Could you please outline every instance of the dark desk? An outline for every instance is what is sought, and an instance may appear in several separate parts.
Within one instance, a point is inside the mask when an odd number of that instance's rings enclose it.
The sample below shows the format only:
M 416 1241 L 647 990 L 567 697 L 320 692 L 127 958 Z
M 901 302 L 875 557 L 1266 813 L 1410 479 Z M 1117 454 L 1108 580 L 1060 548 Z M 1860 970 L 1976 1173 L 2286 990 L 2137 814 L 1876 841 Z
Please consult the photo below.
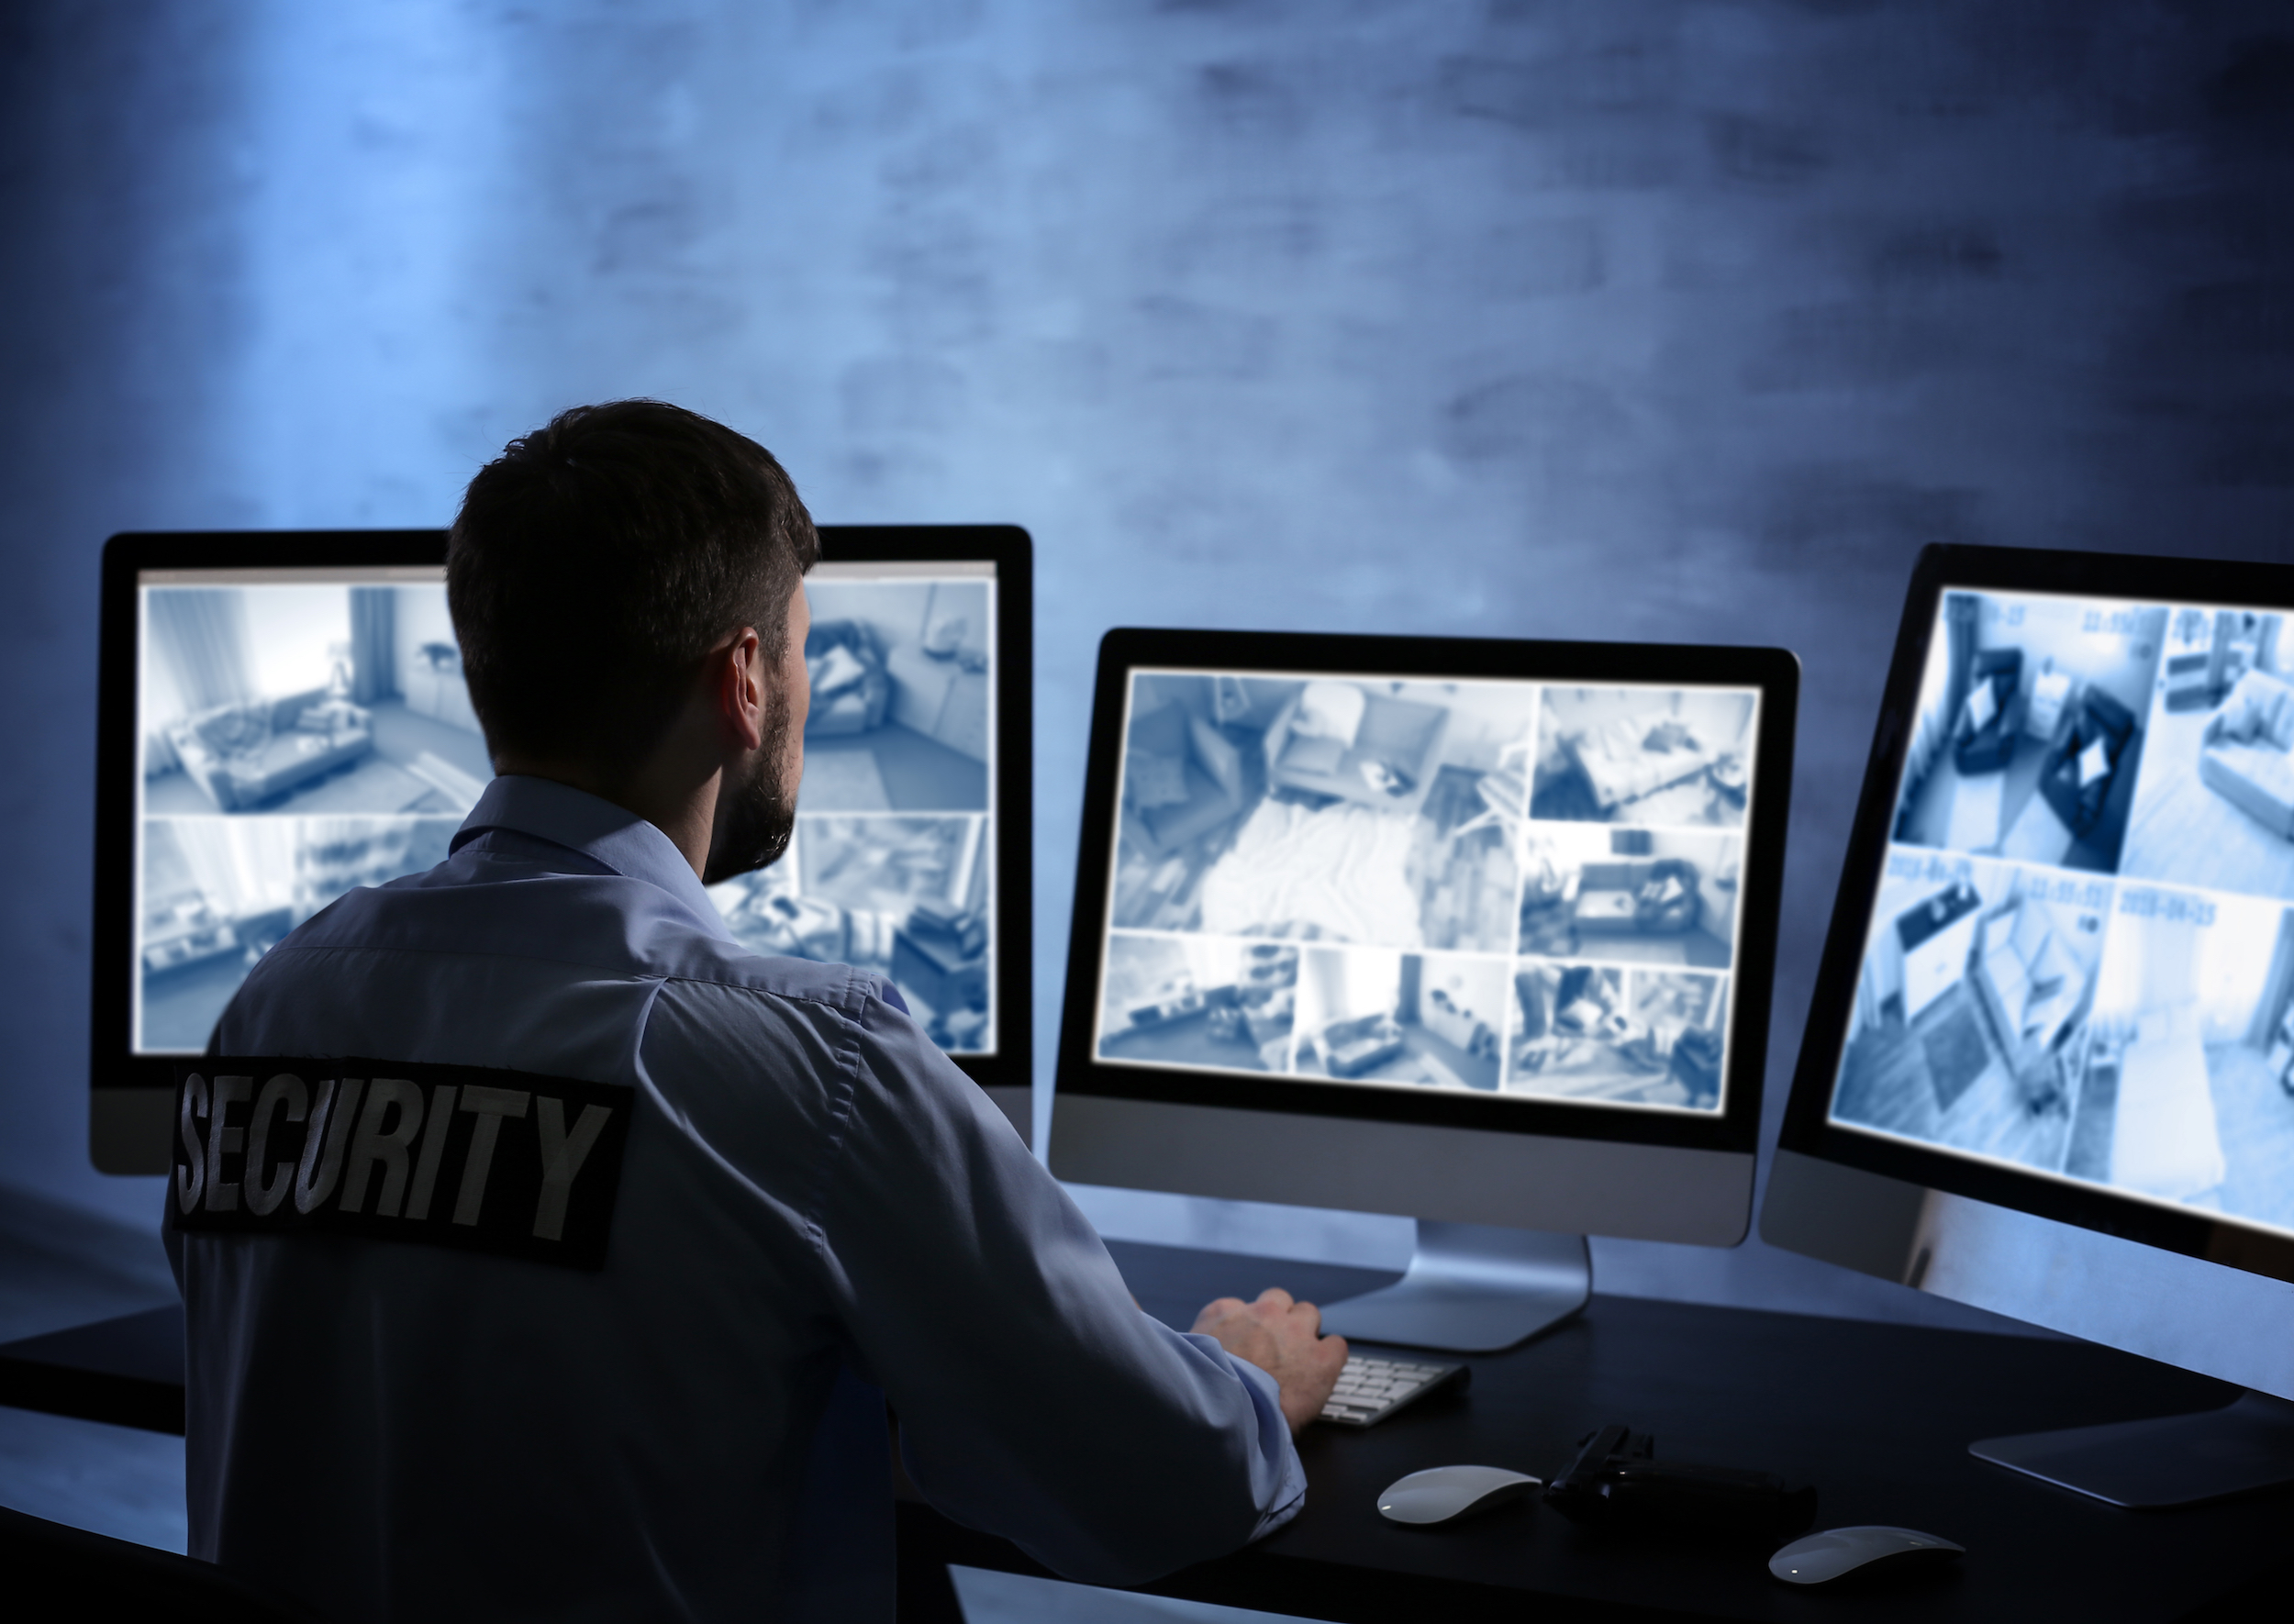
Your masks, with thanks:
M 2168 1512 L 2124 1512 L 1974 1460 L 1965 1447 L 1977 1437 L 2205 1408 L 2233 1396 L 2226 1385 L 2089 1345 L 1597 1296 L 1583 1317 L 1517 1351 L 1474 1360 L 1470 1391 L 1427 1399 L 1366 1432 L 1316 1427 L 1301 1443 L 1310 1496 L 1299 1519 L 1256 1548 L 1149 1585 L 1154 1592 L 1335 1621 L 1715 1618 L 1790 1620 L 2141 1620 L 2285 1617 L 2294 1585 L 2294 1494 Z M 1767 1469 L 1812 1481 L 1822 1495 L 1817 1527 L 1893 1522 L 1944 1535 L 1970 1548 L 1957 1574 L 1924 1587 L 1863 1596 L 1797 1590 L 1770 1579 L 1761 1551 L 1599 1541 L 1533 1505 L 1515 1505 L 1445 1529 L 1406 1530 L 1376 1516 L 1375 1494 L 1396 1477 L 1427 1466 L 1472 1461 L 1550 1475 L 1582 1432 L 1613 1418 L 1654 1432 L 1660 1455 Z M 164 1309 L 0 1348 L 0 1402 L 180 1432 L 181 1311 Z M 1213 1296 L 1253 1296 L 1270 1283 L 1331 1301 L 1393 1278 L 1372 1272 L 1118 1242 L 1110 1247 L 1145 1307 L 1181 1327 Z M 907 1502 L 900 1507 L 902 1617 L 921 1622 L 958 1618 L 944 1563 L 1042 1573 L 1013 1547 Z
M 0 1406 L 53 1413 L 179 1435 L 184 1431 L 184 1322 L 181 1305 L 173 1305 L 0 1345 Z
M 1163 1594 L 1340 1621 L 1699 1617 L 1782 1620 L 1899 1619 L 2107 1620 L 2284 1616 L 2294 1601 L 2294 1496 L 2282 1494 L 2173 1512 L 2123 1512 L 1975 1460 L 1965 1446 L 1978 1437 L 2211 1407 L 2235 1396 L 2225 1385 L 2086 1344 L 1598 1296 L 1580 1318 L 1508 1354 L 1475 1358 L 1469 1392 L 1424 1401 L 1366 1432 L 1316 1427 L 1301 1440 L 1310 1495 L 1300 1518 L 1258 1547 L 1146 1587 Z M 1857 1594 L 1794 1589 L 1770 1578 L 1764 1550 L 1598 1540 L 1535 1505 L 1515 1505 L 1445 1529 L 1404 1529 L 1375 1515 L 1375 1492 L 1410 1470 L 1471 1461 L 1550 1476 L 1582 1434 L 1612 1418 L 1654 1432 L 1659 1456 L 1770 1469 L 1819 1485 L 1818 1528 L 1872 1522 L 1914 1526 L 1968 1546 L 1958 1573 L 1914 1588 Z M 1183 1327 L 1205 1300 L 1276 1285 L 1332 1301 L 1392 1275 L 1120 1242 L 1110 1247 L 1145 1307 Z M 941 1562 L 1042 1573 L 1008 1543 L 955 1528 L 919 1504 L 901 1507 L 904 1617 L 937 1617 L 930 1583 Z

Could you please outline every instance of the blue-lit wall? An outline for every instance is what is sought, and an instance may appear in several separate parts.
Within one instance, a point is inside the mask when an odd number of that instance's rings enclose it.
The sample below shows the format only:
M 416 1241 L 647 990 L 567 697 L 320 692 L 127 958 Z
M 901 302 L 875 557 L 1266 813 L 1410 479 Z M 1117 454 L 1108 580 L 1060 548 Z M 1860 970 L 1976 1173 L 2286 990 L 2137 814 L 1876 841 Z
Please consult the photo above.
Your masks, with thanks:
M 90 829 L 97 546 L 123 528 L 441 524 L 469 473 L 507 439 L 574 400 L 656 394 L 725 418 L 776 450 L 824 520 L 1016 520 L 1038 541 L 1039 1047 L 1053 1038 L 1093 647 L 1113 623 L 1772 642 L 1798 651 L 1807 674 L 1770 1105 L 1781 1106 L 1905 576 L 1929 539 L 2283 557 L 2294 512 L 2294 28 L 2282 6 L 2008 0 L 1216 5 L 589 3 L 14 3 L 0 20 L 0 679 L 11 746 L 0 794 L 4 1181 L 148 1218 L 158 1190 L 87 1172 L 83 1091 L 91 863 Z M 1604 1281 L 1639 1290 L 1887 1313 L 1909 1296 L 1765 1251 L 1605 1247 Z M 1091 1196 L 1110 1227 L 1324 1251 L 1399 1245 L 1393 1224 Z

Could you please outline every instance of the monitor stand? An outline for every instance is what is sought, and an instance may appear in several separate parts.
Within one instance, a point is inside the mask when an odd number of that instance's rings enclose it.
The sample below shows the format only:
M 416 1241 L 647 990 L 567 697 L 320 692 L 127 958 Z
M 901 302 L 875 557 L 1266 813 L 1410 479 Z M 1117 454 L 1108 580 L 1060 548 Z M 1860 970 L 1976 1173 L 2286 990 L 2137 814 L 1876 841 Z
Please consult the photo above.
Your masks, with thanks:
M 1510 1347 L 1576 1315 L 1590 1296 L 1591 1269 L 1584 1236 L 1419 1219 L 1414 1252 L 1401 1281 L 1328 1307 L 1322 1312 L 1322 1329 L 1352 1339 L 1446 1351 L 1489 1352 Z
M 2157 1508 L 2220 1499 L 2294 1481 L 2294 1403 L 2252 1391 L 2217 1410 L 1977 1440 L 1968 1447 L 1975 1456 L 2122 1507 Z

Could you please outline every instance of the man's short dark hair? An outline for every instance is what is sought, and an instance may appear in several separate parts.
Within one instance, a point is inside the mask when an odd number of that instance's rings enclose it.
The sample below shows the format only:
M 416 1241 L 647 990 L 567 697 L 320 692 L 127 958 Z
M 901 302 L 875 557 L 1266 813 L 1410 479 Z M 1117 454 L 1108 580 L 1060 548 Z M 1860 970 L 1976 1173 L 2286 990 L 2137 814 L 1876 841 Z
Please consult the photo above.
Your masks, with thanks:
M 767 450 L 720 424 L 661 401 L 633 400 L 572 408 L 509 446 L 472 480 L 449 538 L 447 589 L 471 696 L 492 752 L 588 763 L 615 782 L 638 770 L 685 697 L 703 658 L 741 627 L 754 627 L 769 663 L 784 656 L 789 600 L 819 554 L 816 529 L 788 475 Z

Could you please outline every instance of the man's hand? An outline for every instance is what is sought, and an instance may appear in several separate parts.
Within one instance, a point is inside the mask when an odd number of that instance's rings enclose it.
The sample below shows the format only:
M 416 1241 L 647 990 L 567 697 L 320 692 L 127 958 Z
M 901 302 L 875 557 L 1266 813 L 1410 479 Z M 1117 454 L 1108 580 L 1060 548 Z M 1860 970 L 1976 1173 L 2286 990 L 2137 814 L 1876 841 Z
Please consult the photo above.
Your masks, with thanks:
M 1203 1307 L 1192 1329 L 1214 1337 L 1227 1351 L 1268 1372 L 1278 1383 L 1280 1407 L 1294 1435 L 1320 1415 L 1347 1359 L 1347 1344 L 1341 1336 L 1320 1337 L 1320 1316 L 1314 1304 L 1296 1302 L 1281 1288 L 1268 1288 L 1248 1306 L 1233 1296 L 1218 1299 Z

